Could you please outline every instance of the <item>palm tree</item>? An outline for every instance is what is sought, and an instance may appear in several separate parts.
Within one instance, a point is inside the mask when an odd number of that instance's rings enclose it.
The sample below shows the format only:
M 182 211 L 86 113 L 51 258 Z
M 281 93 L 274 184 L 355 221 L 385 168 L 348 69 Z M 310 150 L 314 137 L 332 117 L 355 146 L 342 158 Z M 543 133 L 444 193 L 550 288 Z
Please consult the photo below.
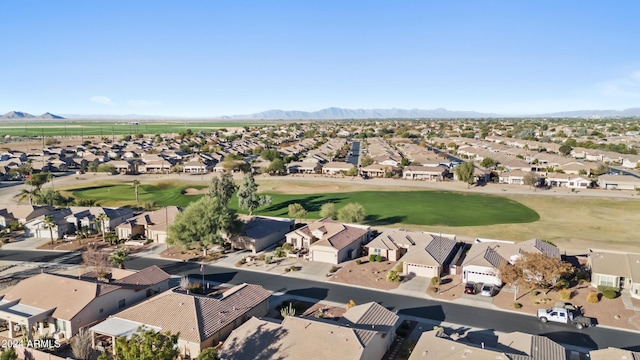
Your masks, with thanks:
M 22 189 L 20 193 L 18 198 L 18 202 L 20 202 L 26 198 L 28 198 L 29 202 L 29 205 L 33 205 L 33 200 L 34 196 L 38 195 L 38 190 L 36 189 L 29 190 L 27 189 Z
M 51 216 L 47 215 L 48 216 L 45 216 L 42 227 L 45 229 L 48 229 L 50 232 L 50 236 L 52 246 L 53 244 L 53 228 L 57 227 L 57 225 L 55 221 Z
M 104 213 L 100 213 L 95 219 L 96 224 L 99 224 L 100 228 L 101 234 L 104 240 L 105 229 L 104 222 L 109 219 L 107 215 Z
M 141 184 L 139 180 L 135 179 L 137 180 L 134 180 L 132 185 L 133 185 L 135 190 L 136 204 L 138 207 L 139 203 L 139 194 L 138 189 Z
M 110 255 L 109 260 L 113 263 L 111 264 L 116 265 L 121 269 L 125 269 L 124 262 L 130 259 L 130 255 L 128 250 L 124 248 L 120 248 L 122 249 L 117 249 Z

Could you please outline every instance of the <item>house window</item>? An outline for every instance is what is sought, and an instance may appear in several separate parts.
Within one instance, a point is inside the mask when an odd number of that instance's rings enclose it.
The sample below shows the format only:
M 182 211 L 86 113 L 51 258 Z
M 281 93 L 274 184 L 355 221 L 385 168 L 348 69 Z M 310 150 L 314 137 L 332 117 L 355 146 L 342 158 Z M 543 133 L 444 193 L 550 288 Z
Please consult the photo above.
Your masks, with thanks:
M 125 303 L 125 299 L 121 299 L 120 301 L 119 299 L 118 306 L 120 308 L 121 308 L 125 307 L 126 301 Z
M 618 286 L 615 284 L 616 276 L 600 275 L 600 280 L 599 285 L 605 286 L 616 287 Z
M 375 248 L 373 253 L 376 255 L 380 255 L 381 253 L 381 249 L 377 248 Z

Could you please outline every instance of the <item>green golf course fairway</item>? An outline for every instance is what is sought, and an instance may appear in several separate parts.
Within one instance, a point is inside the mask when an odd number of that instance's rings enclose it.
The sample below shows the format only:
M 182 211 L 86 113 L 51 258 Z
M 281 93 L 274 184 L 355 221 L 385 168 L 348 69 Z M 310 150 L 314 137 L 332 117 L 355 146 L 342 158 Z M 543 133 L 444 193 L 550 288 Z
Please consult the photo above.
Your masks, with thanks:
M 534 222 L 540 219 L 539 213 L 517 202 L 504 197 L 441 191 L 407 191 L 403 192 L 371 191 L 356 192 L 313 194 L 269 194 L 272 198 L 272 204 L 255 212 L 258 215 L 288 217 L 288 204 L 299 203 L 308 211 L 307 218 L 320 218 L 319 212 L 323 203 L 334 202 L 339 208 L 351 202 L 358 202 L 366 209 L 367 217 L 366 222 L 371 225 L 386 225 L 401 224 L 424 225 L 475 226 Z M 153 200 L 158 206 L 175 205 L 185 207 L 201 195 L 186 195 L 182 192 L 188 188 L 202 189 L 204 186 L 161 184 L 155 185 L 140 185 L 139 190 L 140 203 Z M 94 199 L 103 206 L 112 206 L 135 205 L 135 189 L 130 185 L 108 185 L 70 190 L 76 198 Z M 233 197 L 230 206 L 237 209 L 237 198 Z M 246 212 L 238 209 L 240 213 Z

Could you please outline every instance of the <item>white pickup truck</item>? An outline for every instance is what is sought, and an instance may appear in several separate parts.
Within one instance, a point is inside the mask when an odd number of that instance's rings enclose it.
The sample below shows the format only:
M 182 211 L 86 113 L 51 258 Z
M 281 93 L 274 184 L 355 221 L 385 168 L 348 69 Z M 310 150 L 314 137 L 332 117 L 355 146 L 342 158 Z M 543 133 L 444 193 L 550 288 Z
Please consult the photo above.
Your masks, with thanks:
M 570 306 L 559 307 L 555 307 L 548 309 L 538 309 L 537 317 L 542 323 L 551 322 L 557 322 L 576 326 L 579 329 L 595 325 L 594 319 L 583 316 L 580 310 L 574 306 L 568 305 Z

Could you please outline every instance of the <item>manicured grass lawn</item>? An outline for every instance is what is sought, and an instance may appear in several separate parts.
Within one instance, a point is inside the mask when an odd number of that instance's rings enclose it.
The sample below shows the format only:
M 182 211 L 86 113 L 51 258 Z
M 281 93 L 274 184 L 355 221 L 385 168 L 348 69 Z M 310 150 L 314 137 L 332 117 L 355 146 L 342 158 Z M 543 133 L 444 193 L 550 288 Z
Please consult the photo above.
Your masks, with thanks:
M 537 221 L 540 217 L 535 211 L 515 201 L 503 197 L 440 191 L 411 191 L 405 192 L 364 191 L 360 192 L 292 195 L 288 194 L 271 194 L 273 204 L 256 212 L 261 215 L 288 217 L 288 204 L 299 203 L 308 211 L 308 218 L 320 218 L 319 212 L 322 204 L 329 202 L 337 203 L 338 208 L 350 202 L 357 202 L 364 206 L 367 212 L 367 222 L 372 225 L 410 224 L 423 225 L 472 226 L 521 223 Z M 162 206 L 167 205 L 187 206 L 191 202 L 197 200 L 197 195 L 183 195 L 182 191 L 187 188 L 201 188 L 203 187 L 161 183 L 156 185 L 142 184 L 139 189 L 140 202 L 151 200 Z M 130 185 L 108 185 L 104 186 L 77 189 L 72 192 L 75 197 L 96 199 L 102 205 L 121 205 L 126 204 L 135 205 L 134 188 Z M 232 207 L 238 206 L 236 197 L 231 202 Z

